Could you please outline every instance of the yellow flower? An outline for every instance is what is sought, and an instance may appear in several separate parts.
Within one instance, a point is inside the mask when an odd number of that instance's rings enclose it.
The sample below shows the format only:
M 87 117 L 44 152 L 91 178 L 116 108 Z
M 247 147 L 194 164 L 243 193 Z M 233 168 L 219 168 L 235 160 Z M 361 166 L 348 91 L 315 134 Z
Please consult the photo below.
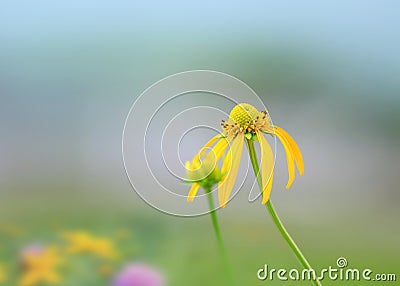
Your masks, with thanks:
M 60 282 L 60 278 L 56 271 L 57 268 L 62 262 L 57 249 L 54 247 L 49 247 L 44 249 L 40 252 L 28 252 L 23 255 L 23 273 L 18 285 L 21 286 L 31 286 L 38 285 L 42 283 L 47 283 L 54 284 Z
M 67 251 L 71 253 L 87 253 L 96 255 L 102 258 L 111 259 L 116 258 L 116 253 L 114 245 L 112 241 L 106 238 L 100 237 L 96 237 L 86 232 L 82 231 L 75 231 L 77 232 L 65 233 L 63 236 L 66 240 L 68 242 Z
M 188 177 L 188 182 L 192 183 L 192 187 L 188 195 L 188 202 L 193 201 L 196 194 L 200 186 L 208 190 L 215 184 L 223 179 L 223 175 L 220 170 L 217 164 L 217 160 L 218 160 L 213 152 L 209 152 L 208 154 L 203 157 L 203 152 L 204 154 L 206 148 L 203 148 L 194 158 L 191 162 L 186 161 L 186 169 Z
M 298 146 L 291 136 L 284 129 L 272 124 L 266 111 L 259 111 L 250 104 L 242 103 L 235 106 L 232 110 L 227 122 L 222 121 L 221 126 L 224 132 L 214 137 L 208 142 L 204 146 L 194 158 L 192 166 L 198 161 L 205 151 L 209 149 L 207 156 L 212 153 L 216 162 L 219 160 L 225 152 L 229 145 L 231 145 L 222 163 L 221 173 L 226 174 L 218 183 L 218 197 L 221 207 L 225 207 L 235 182 L 236 176 L 238 171 L 243 147 L 245 140 L 255 140 L 259 142 L 262 156 L 261 161 L 261 169 L 263 190 L 262 193 L 263 198 L 262 203 L 265 204 L 269 199 L 272 188 L 274 168 L 274 157 L 273 152 L 263 133 L 275 136 L 280 140 L 286 152 L 286 156 L 289 176 L 286 188 L 290 188 L 295 178 L 295 163 L 301 176 L 304 170 L 303 158 Z M 194 181 L 188 196 L 188 201 L 192 201 L 198 190 L 200 185 L 199 181 Z M 191 167 L 188 163 L 186 168 Z
M 0 284 L 4 282 L 6 282 L 7 278 L 6 272 L 4 267 L 1 263 L 0 265 Z

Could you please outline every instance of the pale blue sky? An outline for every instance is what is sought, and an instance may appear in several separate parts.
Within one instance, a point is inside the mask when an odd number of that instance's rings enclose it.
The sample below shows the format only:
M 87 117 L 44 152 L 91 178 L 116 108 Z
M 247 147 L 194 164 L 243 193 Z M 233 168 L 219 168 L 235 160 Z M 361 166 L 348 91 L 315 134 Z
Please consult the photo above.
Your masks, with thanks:
M 257 43 L 302 49 L 313 52 L 326 52 L 345 61 L 353 61 L 366 68 L 373 66 L 382 71 L 383 76 L 397 78 L 396 74 L 400 72 L 400 32 L 399 1 L 332 1 L 328 3 L 320 1 L 244 1 L 240 2 L 226 1 L 49 1 L 2 1 L 0 12 L 0 36 L 3 47 L 15 49 L 28 48 L 30 44 L 55 41 L 61 39 L 79 47 L 79 41 L 108 38 L 126 38 L 138 42 L 148 39 L 155 41 L 171 42 L 197 39 L 219 44 L 228 41 L 250 42 L 252 38 Z

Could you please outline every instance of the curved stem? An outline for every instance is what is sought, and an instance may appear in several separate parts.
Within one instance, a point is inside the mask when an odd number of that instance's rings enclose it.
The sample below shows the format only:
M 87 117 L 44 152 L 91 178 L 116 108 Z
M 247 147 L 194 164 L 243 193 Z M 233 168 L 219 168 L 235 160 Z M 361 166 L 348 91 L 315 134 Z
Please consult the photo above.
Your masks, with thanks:
M 211 190 L 211 188 L 206 188 L 205 191 L 207 196 L 210 213 L 211 218 L 216 238 L 218 246 L 219 251 L 222 259 L 224 270 L 228 279 L 229 279 L 230 285 L 234 285 L 234 281 L 231 270 L 230 271 L 229 261 L 224 245 L 222 238 L 221 232 L 219 226 L 212 195 Z
M 271 216 L 271 218 L 283 237 L 290 247 L 294 253 L 301 264 L 305 269 L 312 270 L 312 268 L 307 260 L 286 229 L 277 214 L 270 199 L 266 204 L 266 208 Z M 248 148 L 250 158 L 253 168 L 254 172 L 256 176 L 259 187 L 262 192 L 263 189 L 262 178 L 256 153 L 253 140 L 246 139 L 246 144 Z M 321 282 L 317 279 L 313 279 L 312 281 L 314 285 L 321 286 Z

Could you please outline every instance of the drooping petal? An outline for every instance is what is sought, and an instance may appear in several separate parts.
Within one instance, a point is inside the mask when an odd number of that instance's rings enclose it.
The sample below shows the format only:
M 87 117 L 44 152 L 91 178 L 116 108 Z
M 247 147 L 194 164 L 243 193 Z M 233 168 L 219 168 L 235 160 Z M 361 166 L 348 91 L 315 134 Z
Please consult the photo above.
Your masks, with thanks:
M 297 144 L 293 138 L 291 137 L 289 133 L 288 133 L 283 129 L 277 126 L 275 126 L 275 132 L 277 132 L 281 134 L 281 136 L 285 137 L 292 151 L 293 156 L 295 160 L 300 175 L 303 175 L 304 171 L 304 166 L 303 157 L 301 152 Z
M 221 135 L 219 134 L 215 136 L 208 141 L 200 150 L 196 155 L 194 158 L 197 158 L 195 159 L 200 160 L 200 156 L 211 146 L 219 139 L 221 138 Z
M 215 160 L 218 161 L 229 145 L 229 141 L 225 138 L 221 138 L 221 140 L 214 146 L 210 152 L 214 152 L 215 156 Z
M 222 191 L 221 187 L 224 183 L 227 178 L 227 175 L 230 169 L 231 169 L 232 161 L 232 149 L 231 147 L 228 151 L 226 156 L 223 161 L 221 171 L 224 177 L 223 180 L 220 181 L 218 185 L 218 198 L 219 202 L 222 202 L 224 197 Z
M 218 197 L 221 207 L 225 207 L 235 182 L 236 176 L 238 171 L 244 143 L 244 135 L 240 132 L 233 141 L 232 145 L 228 152 L 228 154 L 225 159 L 222 168 L 222 173 L 227 173 L 225 177 L 218 185 Z
M 200 185 L 197 183 L 193 183 L 191 188 L 188 194 L 187 200 L 188 202 L 192 202 L 194 199 L 199 189 Z
M 260 143 L 261 153 L 261 163 L 262 167 L 261 171 L 263 188 L 262 193 L 263 198 L 262 203 L 265 204 L 269 199 L 272 188 L 274 168 L 274 155 L 270 145 L 261 132 L 257 131 L 257 137 Z
M 285 136 L 281 133 L 279 129 L 275 129 L 275 135 L 278 137 L 282 144 L 285 150 L 287 162 L 288 172 L 288 181 L 285 189 L 289 189 L 293 182 L 295 177 L 295 171 L 294 158 L 292 152 L 292 150 Z
M 262 203 L 262 204 L 266 204 L 268 201 L 269 200 L 272 188 L 274 176 L 273 172 L 271 176 L 271 177 L 268 182 L 266 186 L 264 187 L 262 195 L 263 196 Z M 275 170 L 271 171 L 274 172 L 274 171 Z

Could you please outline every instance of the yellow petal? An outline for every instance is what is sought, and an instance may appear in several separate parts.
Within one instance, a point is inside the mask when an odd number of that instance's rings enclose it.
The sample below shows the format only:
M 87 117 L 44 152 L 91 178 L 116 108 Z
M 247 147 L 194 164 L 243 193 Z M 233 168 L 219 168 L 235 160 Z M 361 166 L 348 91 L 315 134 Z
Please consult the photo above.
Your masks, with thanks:
M 215 156 L 215 160 L 218 161 L 229 145 L 229 141 L 225 138 L 221 138 L 221 140 L 212 148 L 212 152 L 214 152 Z
M 218 197 L 221 207 L 225 207 L 235 182 L 236 177 L 239 167 L 242 152 L 244 141 L 244 134 L 239 133 L 233 141 L 232 145 L 226 157 L 222 166 L 222 173 L 228 172 L 224 179 L 218 185 Z
M 263 199 L 262 203 L 265 204 L 269 199 L 272 188 L 273 175 L 274 167 L 274 155 L 272 150 L 269 144 L 263 135 L 257 130 L 257 137 L 260 143 L 261 153 L 261 161 L 262 169 L 261 169 L 263 189 L 262 191 Z
M 217 135 L 212 138 L 202 147 L 198 153 L 194 158 L 197 158 L 197 160 L 200 160 L 200 156 L 209 148 L 211 148 L 209 147 L 215 143 L 215 141 L 216 141 L 221 138 L 221 135 L 219 134 Z
M 223 180 L 220 181 L 218 185 L 218 199 L 220 203 L 221 207 L 222 205 L 221 203 L 223 200 L 222 186 L 227 178 L 227 175 L 230 169 L 231 169 L 232 157 L 232 151 L 233 150 L 229 149 L 225 158 L 222 164 L 221 173 L 225 175 L 224 176 Z
M 286 154 L 287 163 L 288 169 L 288 177 L 289 175 L 288 181 L 285 189 L 289 189 L 293 182 L 295 177 L 295 170 L 294 159 L 291 148 L 285 136 L 281 134 L 280 130 L 279 129 L 275 129 L 275 133 L 276 135 L 280 140 L 285 150 Z
M 283 129 L 277 126 L 275 126 L 275 131 L 277 131 L 283 136 L 284 136 L 289 144 L 290 148 L 291 146 L 292 153 L 296 162 L 297 167 L 300 175 L 303 175 L 304 171 L 304 166 L 303 157 L 301 152 L 297 144 L 291 136 Z
M 232 149 L 231 147 L 228 151 L 226 156 L 224 160 L 223 159 L 222 169 L 221 167 L 221 172 L 227 174 L 229 170 L 231 165 L 232 155 Z M 225 177 L 226 179 L 226 176 Z
M 262 195 L 263 197 L 262 204 L 266 204 L 268 201 L 270 197 L 271 189 L 272 191 L 273 180 L 274 174 L 272 173 L 271 177 L 266 186 L 264 187 Z M 273 170 L 272 172 L 274 172 Z
M 194 200 L 195 196 L 197 193 L 199 189 L 200 185 L 196 183 L 193 183 L 191 188 L 188 194 L 187 200 L 188 202 L 192 202 Z

